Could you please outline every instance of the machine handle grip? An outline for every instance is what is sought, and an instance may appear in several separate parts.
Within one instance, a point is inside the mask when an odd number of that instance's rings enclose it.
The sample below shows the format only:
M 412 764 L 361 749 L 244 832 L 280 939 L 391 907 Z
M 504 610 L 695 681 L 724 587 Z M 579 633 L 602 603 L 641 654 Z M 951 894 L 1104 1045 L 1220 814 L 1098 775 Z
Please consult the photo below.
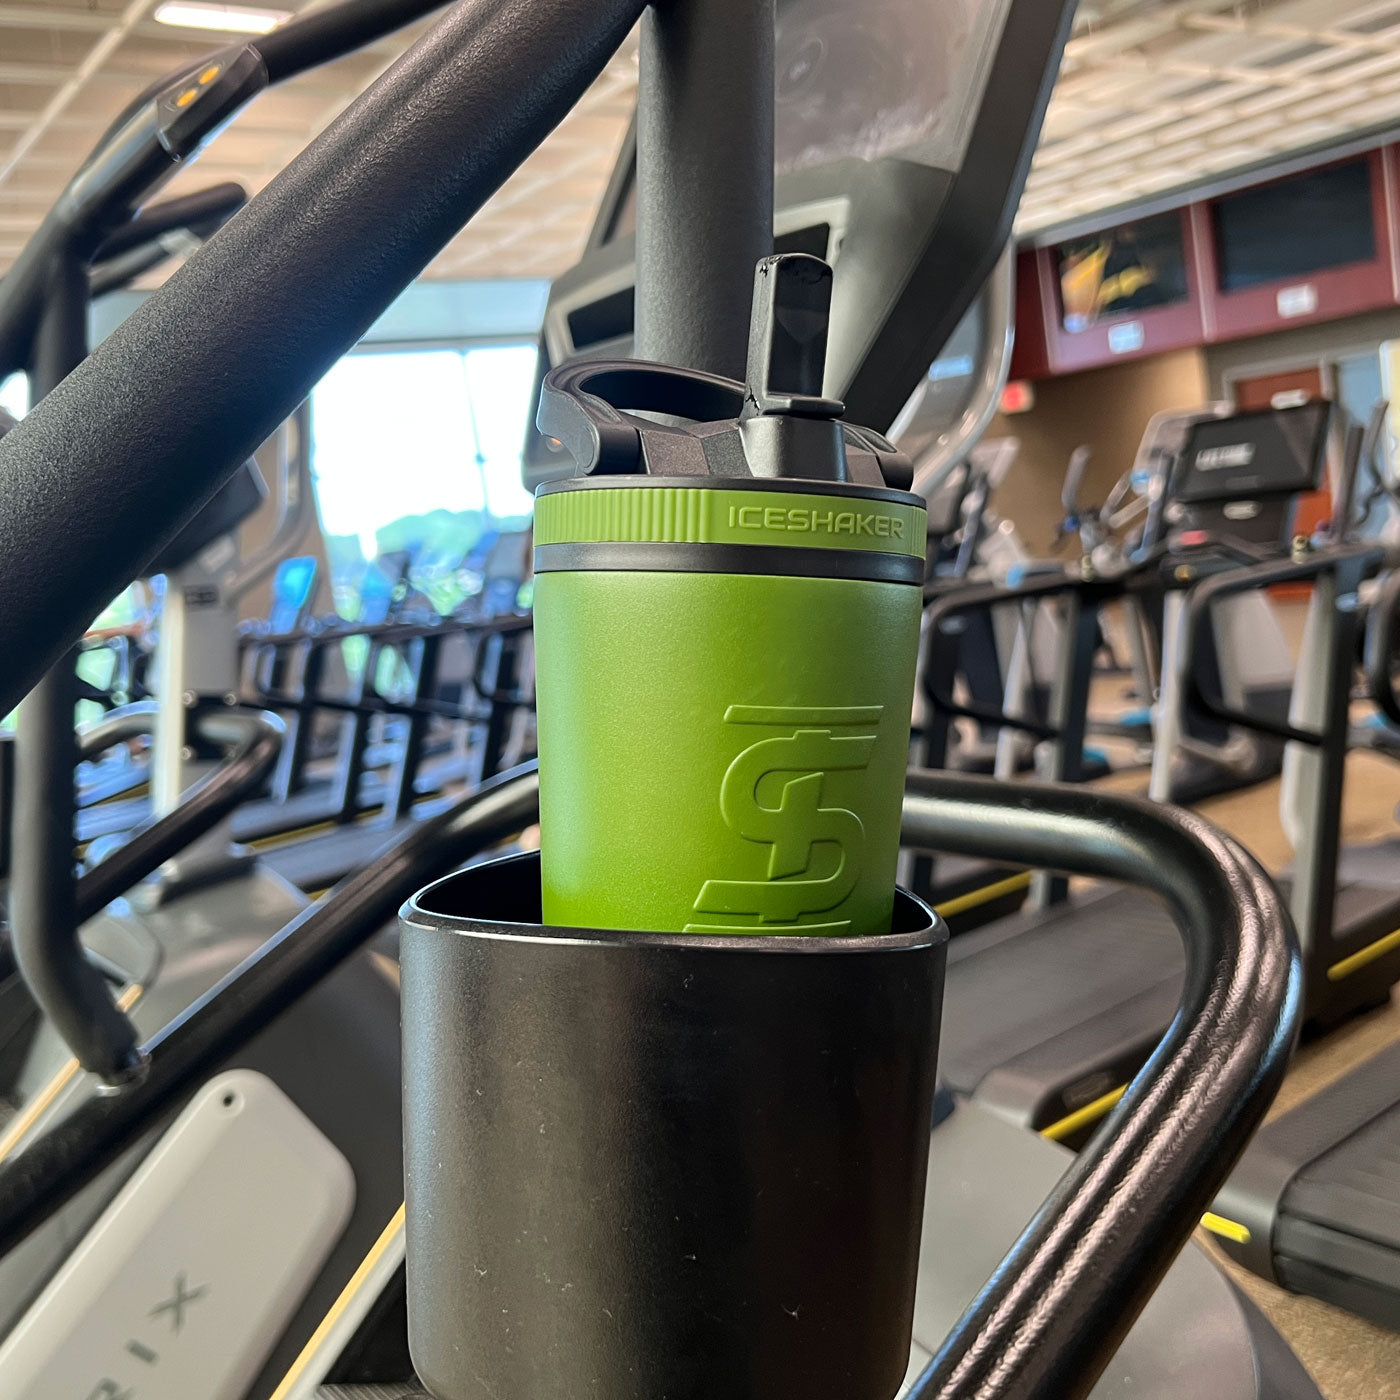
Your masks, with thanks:
M 1351 564 L 1362 573 L 1378 568 L 1384 562 L 1384 552 L 1373 544 L 1329 547 L 1304 560 L 1260 564 L 1229 571 L 1197 584 L 1190 593 L 1186 602 L 1180 664 L 1184 669 L 1186 693 L 1192 705 L 1211 717 L 1264 735 L 1317 748 L 1328 740 L 1324 732 L 1231 707 L 1220 694 L 1209 694 L 1201 687 L 1199 669 L 1193 662 L 1214 605 L 1222 599 L 1282 583 L 1313 580 Z
M 153 242 L 168 234 L 181 230 L 220 226 L 246 203 L 247 191 L 237 182 L 222 182 L 192 194 L 148 205 L 131 220 L 114 231 L 96 249 L 92 261 L 97 264 Z
M 84 957 L 76 927 L 207 831 L 265 781 L 275 765 L 285 727 L 279 719 L 265 712 L 233 709 L 201 718 L 206 737 L 233 749 L 225 763 L 194 787 L 175 810 L 138 828 L 124 845 L 76 882 L 77 921 L 71 930 L 55 931 L 22 922 L 11 932 L 15 957 L 33 997 L 82 1066 L 110 1082 L 121 1083 L 140 1069 L 139 1035 L 128 1017 L 113 1003 L 104 976 Z M 149 717 L 143 708 L 93 726 L 102 742 L 86 750 L 87 756 L 130 734 L 146 732 Z
M 912 1400 L 1075 1400 L 1088 1395 L 1245 1146 L 1282 1081 L 1301 1016 L 1302 968 L 1296 939 L 1279 893 L 1244 849 L 1192 812 L 1074 786 L 1008 783 L 939 772 L 913 772 L 908 776 L 902 839 L 909 845 L 1124 881 L 1160 895 L 1170 909 L 1186 950 L 1186 971 L 1179 1009 L 1161 1042 L 1084 1151 L 1079 1155 L 908 1393 Z
M 1116 584 L 1058 575 L 1013 586 L 983 586 L 964 588 L 935 598 L 926 610 L 928 633 L 932 647 L 948 622 L 966 613 L 977 612 L 1001 604 L 1036 602 L 1074 592 L 1097 597 L 1118 589 Z M 996 706 L 957 700 L 953 692 L 953 669 L 927 664 L 922 670 L 921 684 L 925 697 L 932 706 L 950 716 L 970 718 L 979 722 L 1024 732 L 1042 740 L 1059 738 L 1062 730 L 1058 726 L 1027 716 L 1013 715 Z

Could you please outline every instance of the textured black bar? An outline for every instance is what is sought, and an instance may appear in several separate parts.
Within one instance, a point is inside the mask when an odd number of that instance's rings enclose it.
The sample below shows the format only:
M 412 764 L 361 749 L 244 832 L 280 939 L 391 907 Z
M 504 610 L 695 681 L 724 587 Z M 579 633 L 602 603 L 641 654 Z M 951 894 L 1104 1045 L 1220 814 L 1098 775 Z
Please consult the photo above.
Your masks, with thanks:
M 750 308 L 755 264 L 773 251 L 774 0 L 657 0 L 644 14 L 640 52 L 641 75 L 637 112 L 637 220 L 636 357 L 743 380 L 747 361 Z

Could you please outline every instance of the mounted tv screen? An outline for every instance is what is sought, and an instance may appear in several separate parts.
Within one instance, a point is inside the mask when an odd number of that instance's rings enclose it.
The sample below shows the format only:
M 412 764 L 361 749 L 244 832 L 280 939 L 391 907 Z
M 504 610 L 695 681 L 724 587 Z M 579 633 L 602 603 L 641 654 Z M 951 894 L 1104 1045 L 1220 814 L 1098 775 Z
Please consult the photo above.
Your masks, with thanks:
M 1188 299 L 1189 291 L 1181 216 L 1175 210 L 1060 245 L 1054 250 L 1060 290 L 1062 326 L 1069 333 L 1083 332 L 1106 320 L 1179 303 Z
M 1365 157 L 1219 198 L 1211 205 L 1221 291 L 1232 294 L 1260 285 L 1304 277 L 1331 268 L 1373 260 L 1378 255 L 1371 186 L 1371 164 Z

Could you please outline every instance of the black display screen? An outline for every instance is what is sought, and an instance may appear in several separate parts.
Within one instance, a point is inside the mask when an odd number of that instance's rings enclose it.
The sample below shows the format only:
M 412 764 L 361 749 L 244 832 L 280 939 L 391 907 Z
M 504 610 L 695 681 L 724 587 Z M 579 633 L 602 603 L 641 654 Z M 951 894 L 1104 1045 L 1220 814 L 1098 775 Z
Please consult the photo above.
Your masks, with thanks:
M 1376 254 L 1370 163 L 1362 158 L 1220 198 L 1212 206 L 1221 291 L 1229 293 L 1276 281 L 1303 277 L 1321 270 L 1374 259 Z
M 1224 502 L 1249 497 L 1294 494 L 1319 488 L 1325 471 L 1329 402 L 1315 401 L 1280 409 L 1264 409 L 1198 422 L 1189 430 L 1177 468 L 1171 495 L 1185 503 Z
M 1067 332 L 1083 332 L 1104 320 L 1185 301 L 1189 294 L 1181 217 L 1176 211 L 1133 222 L 1108 231 L 1059 245 L 1055 251 L 1060 292 L 1062 325 Z

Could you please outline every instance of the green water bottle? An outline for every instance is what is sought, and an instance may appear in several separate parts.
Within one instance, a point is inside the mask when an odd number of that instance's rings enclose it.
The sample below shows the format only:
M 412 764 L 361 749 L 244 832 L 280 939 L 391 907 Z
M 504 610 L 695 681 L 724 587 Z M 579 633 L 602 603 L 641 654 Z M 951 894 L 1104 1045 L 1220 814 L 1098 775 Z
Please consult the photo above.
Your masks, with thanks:
M 544 921 L 563 926 L 735 935 L 875 935 L 889 931 L 921 609 L 926 527 L 924 502 L 907 491 L 911 465 L 880 435 L 839 421 L 844 406 L 822 396 L 832 270 L 818 258 L 793 254 L 765 259 L 757 268 L 746 386 L 714 375 L 633 361 L 564 366 L 547 376 L 538 421 L 571 452 L 581 474 L 540 488 L 535 511 L 535 618 Z

